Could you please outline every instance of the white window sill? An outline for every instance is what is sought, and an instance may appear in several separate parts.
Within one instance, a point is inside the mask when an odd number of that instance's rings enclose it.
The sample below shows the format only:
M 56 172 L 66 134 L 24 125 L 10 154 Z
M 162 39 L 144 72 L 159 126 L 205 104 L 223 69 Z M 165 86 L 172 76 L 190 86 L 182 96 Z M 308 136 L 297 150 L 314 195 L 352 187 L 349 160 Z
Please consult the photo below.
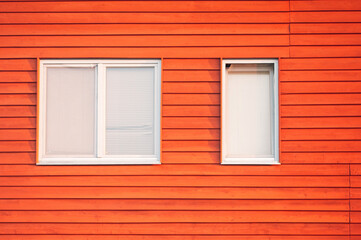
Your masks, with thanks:
M 221 164 L 224 165 L 280 165 L 280 162 L 277 161 L 273 158 L 227 158 L 223 159 Z
M 36 165 L 148 165 L 161 164 L 160 160 L 157 158 L 43 158 L 38 162 L 37 161 Z

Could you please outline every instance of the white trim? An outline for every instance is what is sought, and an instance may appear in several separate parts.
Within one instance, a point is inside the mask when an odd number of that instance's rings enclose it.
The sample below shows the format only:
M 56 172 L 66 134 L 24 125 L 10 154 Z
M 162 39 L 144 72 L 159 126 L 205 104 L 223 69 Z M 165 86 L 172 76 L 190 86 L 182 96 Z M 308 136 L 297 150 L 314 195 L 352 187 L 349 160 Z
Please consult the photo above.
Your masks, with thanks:
M 142 59 L 138 60 L 126 59 L 117 60 L 111 59 L 80 59 L 76 60 L 62 59 L 52 59 L 48 60 L 40 60 L 39 99 L 39 139 L 37 139 L 39 147 L 37 165 L 92 165 L 141 164 L 160 164 L 160 123 L 161 75 L 161 60 L 155 59 Z M 45 156 L 46 100 L 46 67 L 96 67 L 95 75 L 96 74 L 95 82 L 96 88 L 95 95 L 95 118 L 96 122 L 95 127 L 95 155 L 98 157 L 86 156 L 77 157 L 64 155 L 60 156 Z M 106 67 L 150 67 L 154 68 L 154 110 L 154 143 L 154 148 L 155 155 L 105 155 L 105 124 L 106 72 Z
M 222 78 L 221 82 L 222 86 L 222 104 L 221 108 L 222 128 L 222 147 L 221 164 L 228 165 L 232 164 L 243 165 L 275 165 L 280 164 L 279 159 L 279 121 L 278 98 L 278 59 L 223 59 L 222 64 Z M 273 77 L 273 131 L 273 148 L 274 156 L 265 158 L 263 157 L 226 157 L 227 155 L 226 148 L 227 150 L 226 133 L 226 109 L 227 105 L 226 96 L 226 89 L 227 73 L 226 64 L 251 64 L 253 63 L 265 64 L 269 63 L 273 64 L 273 71 L 271 71 L 269 75 Z

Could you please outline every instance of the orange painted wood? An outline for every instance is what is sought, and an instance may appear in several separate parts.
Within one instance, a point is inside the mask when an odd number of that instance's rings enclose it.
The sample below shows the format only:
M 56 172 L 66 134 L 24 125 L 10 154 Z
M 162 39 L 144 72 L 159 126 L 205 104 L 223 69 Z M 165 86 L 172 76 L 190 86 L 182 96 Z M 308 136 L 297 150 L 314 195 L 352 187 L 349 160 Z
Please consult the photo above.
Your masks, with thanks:
M 361 117 L 314 117 L 310 118 L 302 117 L 299 117 L 295 118 L 282 118 L 280 122 L 281 127 L 284 128 L 361 128 Z
M 282 153 L 280 158 L 282 163 L 287 164 L 313 164 L 317 163 L 324 164 L 336 163 L 340 164 L 355 163 L 361 163 L 361 153 L 357 152 L 325 152 L 317 153 L 319 152 L 308 153 L 305 152 L 301 153 Z
M 238 23 L 214 24 L 209 23 L 199 24 L 194 23 L 190 24 L 157 24 L 151 23 L 147 24 L 135 23 L 115 23 L 113 24 L 34 24 L 0 25 L 0 36 L 15 35 L 56 35 L 60 36 L 75 35 L 127 35 L 131 34 L 140 35 L 149 34 L 147 35 L 162 34 L 172 35 L 177 34 L 289 34 L 289 24 L 285 23 L 269 24 L 257 23 L 247 24 L 243 23 L 239 24 Z
M 204 235 L 206 236 L 198 235 L 98 235 L 57 235 L 24 235 L 24 234 L 20 237 L 25 240 L 46 240 L 50 238 L 56 240 L 63 240 L 65 236 L 68 240 L 95 240 L 100 238 L 106 240 L 126 240 L 130 239 L 139 240 L 225 240 L 223 239 L 232 240 L 269 240 L 269 235 L 227 235 L 227 237 L 220 235 Z M 314 240 L 315 236 L 287 236 L 273 235 L 272 238 L 274 240 Z M 317 236 L 317 240 L 349 240 L 349 236 Z M 10 240 L 18 239 L 18 235 L 1 235 Z M 361 240 L 356 236 L 351 236 L 351 240 Z
M 360 93 L 361 91 L 361 82 L 286 82 L 288 83 L 283 82 L 280 87 L 281 91 L 281 93 Z
M 23 70 L 27 71 L 32 70 L 36 70 L 36 61 L 33 59 L 0 59 L 0 70 L 2 71 L 6 71 L 13 70 L 11 71 L 18 70 Z
M 55 176 L 49 177 L 43 176 L 41 177 L 0 177 L 0 186 L 100 186 L 98 187 L 107 186 L 163 186 L 194 187 L 198 186 L 205 187 L 349 187 L 349 176 L 65 176 Z
M 164 59 L 163 65 L 163 69 L 166 70 L 172 69 L 173 70 L 187 70 L 191 69 L 192 70 L 196 69 L 197 70 L 219 70 L 220 68 L 220 60 L 218 59 L 174 59 L 166 58 L 168 59 Z
M 0 83 L 0 93 L 36 93 L 36 84 L 34 83 Z
M 0 164 L 35 164 L 35 153 L 24 153 L 17 152 L 13 153 L 0 153 Z
M 163 113 L 162 111 L 163 116 L 177 116 L 175 117 L 185 116 L 189 117 L 200 116 L 217 117 L 220 116 L 220 107 L 218 106 L 163 106 Z M 0 115 L 1 113 L 1 106 L 0 108 Z
M 36 82 L 36 73 L 33 71 L 23 71 L 19 72 L 0 72 L 0 82 Z
M 350 175 L 361 175 L 361 165 L 359 164 L 353 164 L 355 165 L 350 165 Z
M 0 199 L 0 209 L 3 210 L 280 210 L 284 211 L 301 210 L 310 211 L 314 210 L 323 211 L 347 211 L 349 208 L 349 200 L 308 200 L 304 199 L 300 200 L 259 200 L 255 199 L 249 200 L 244 200 L 190 199 Z
M 273 211 L 269 212 L 259 211 L 138 211 L 116 211 L 111 211 L 0 211 L 0 222 L 7 223 L 25 222 L 30 223 L 42 222 L 53 223 L 134 223 L 142 222 L 143 223 L 173 223 L 171 222 L 184 223 L 190 222 L 197 223 L 259 223 L 263 222 L 278 223 L 295 223 L 299 222 L 310 223 L 349 223 L 348 212 L 336 212 L 314 211 L 310 212 L 298 211 Z M 352 222 L 360 222 L 360 216 L 356 213 L 351 215 Z
M 24 140 L 22 141 L 0 141 L 0 152 L 31 152 L 36 150 L 35 147 L 35 141 L 33 141 L 27 140 L 29 141 Z
M 359 70 L 349 70 L 329 71 L 331 70 L 325 71 L 306 71 L 302 70 L 304 71 L 281 71 L 280 74 L 280 81 L 341 81 L 339 82 L 346 81 L 361 81 L 361 71 Z M 312 65 L 309 65 L 305 66 L 300 66 L 301 68 L 306 69 L 312 69 Z M 327 66 L 330 64 L 325 64 L 322 66 Z M 334 67 L 338 68 L 337 66 Z
M 308 1 L 295 0 L 297 1 L 292 0 L 291 2 L 290 0 L 290 10 L 293 11 L 311 11 L 322 10 L 322 11 L 329 10 L 329 11 L 336 10 L 338 11 L 343 10 L 349 10 L 353 11 L 357 10 L 361 10 L 361 4 L 359 1 L 349 0 L 343 0 L 342 2 L 333 0 L 327 1 L 318 0 L 310 2 Z
M 162 127 L 165 128 L 215 128 L 219 128 L 220 126 L 220 118 L 218 117 L 163 117 L 162 122 Z M 1 123 L 1 118 L 0 121 Z
M 361 145 L 361 141 L 338 141 L 334 140 L 330 141 L 320 141 L 322 140 L 317 141 L 313 140 L 315 141 L 283 141 L 282 143 L 282 147 L 281 151 L 288 152 L 324 152 L 322 151 L 329 152 L 359 152 Z
M 36 105 L 37 101 L 36 100 L 36 95 L 34 94 L 0 94 L 0 104 L 3 105 Z M 17 91 L 18 89 L 13 89 L 12 91 L 11 87 L 7 88 L 7 90 L 6 87 L 2 90 L 8 92 Z M 25 88 L 25 90 L 23 90 L 19 89 L 20 92 L 23 91 L 33 91 L 33 90 Z M 1 89 L 2 85 L 0 82 L 0 87 Z
M 350 198 L 359 199 L 361 198 L 361 188 L 357 188 L 353 187 L 354 188 L 350 188 Z
M 216 82 L 178 82 L 165 82 L 164 84 L 163 82 L 163 87 L 162 92 L 165 93 L 220 93 L 220 83 Z
M 304 117 L 309 116 L 316 117 L 323 116 L 334 117 L 357 116 L 361 116 L 361 106 L 359 105 L 333 105 L 325 106 L 319 105 L 321 106 L 282 106 L 280 110 L 280 113 L 282 117 L 293 117 L 300 116 Z
M 361 187 L 361 176 L 352 176 L 351 175 L 350 180 L 351 187 Z
M 290 32 L 293 33 L 361 33 L 361 23 L 308 23 L 304 24 L 300 23 L 292 23 L 294 24 L 290 24 Z
M 220 130 L 218 129 L 201 129 L 203 130 L 195 129 L 164 129 L 163 132 L 163 140 L 219 140 L 220 138 Z M 1 135 L 1 129 L 0 131 L 0 137 Z
M 174 175 L 181 176 L 190 175 L 201 176 L 208 175 L 241 176 L 250 176 L 254 175 L 269 176 L 328 176 L 349 176 L 349 166 L 342 164 L 314 164 L 308 165 L 301 163 L 292 165 L 282 164 L 279 166 L 237 166 L 222 166 L 219 164 L 202 164 L 198 165 L 190 164 L 165 164 L 154 167 L 155 166 L 70 166 L 40 166 L 42 167 L 31 165 L 0 165 L 0 168 L 2 176 L 64 176 L 68 175 L 87 176 L 120 175 L 124 176 L 139 175 L 149 175 L 153 176 L 162 175 Z
M 34 118 L 0 118 L 0 128 L 5 128 L 3 129 L 10 128 L 35 128 L 36 126 L 36 119 Z
M 310 35 L 291 35 L 290 38 L 290 45 L 333 45 L 331 46 L 338 45 L 361 45 L 361 39 L 360 34 L 327 34 L 317 35 L 314 34 Z
M 350 218 L 352 223 L 361 223 L 361 212 L 351 212 L 350 215 L 351 213 Z
M 204 187 L 200 188 L 196 187 L 183 187 L 179 188 L 175 187 L 95 187 L 0 187 L 0 197 L 3 198 L 147 198 L 155 198 L 180 199 L 184 198 L 189 199 L 250 199 L 348 199 L 349 188 L 230 188 L 224 187 L 216 188 Z
M 287 1 L 273 1 L 271 5 L 266 1 L 244 1 L 240 2 L 228 1 L 153 1 L 118 1 L 120 2 L 112 1 L 86 1 L 82 2 L 65 2 L 60 6 L 54 2 L 26 2 L 20 5 L 13 2 L 4 2 L 0 3 L 1 12 L 81 12 L 204 12 L 215 11 L 220 12 L 224 11 L 228 12 L 233 11 L 269 11 L 271 12 L 288 11 L 289 7 Z
M 17 48 L 0 48 L 0 54 L 2 57 L 13 58 L 39 57 L 40 58 L 56 58 L 60 56 L 63 58 L 159 58 L 163 57 L 174 58 L 216 58 L 220 56 L 223 56 L 227 58 L 262 58 L 287 57 L 289 56 L 289 51 L 288 47 L 249 47 L 196 47 L 155 47 L 151 48 L 147 47 L 142 48 L 138 47 L 96 47 L 78 48 L 76 52 L 73 48 L 55 48 L 57 47 L 49 48 L 21 48 L 22 52 Z
M 320 94 L 287 94 L 281 95 L 281 99 L 282 105 L 307 105 L 311 104 L 316 105 L 324 104 L 328 105 L 333 104 L 361 104 L 361 94 L 343 94 L 337 93 L 327 94 L 324 93 Z M 324 87 L 320 84 L 319 92 L 325 91 L 326 87 Z M 347 91 L 358 90 L 350 88 L 346 88 L 341 90 Z M 317 91 L 317 88 L 312 90 L 313 91 Z M 292 87 L 290 91 L 295 90 Z M 317 85 L 317 83 L 314 84 Z M 302 89 L 299 90 L 302 91 Z
M 352 22 L 361 22 L 361 18 L 360 13 L 359 11 L 332 11 L 328 12 L 291 12 L 290 15 L 290 22 L 295 23 L 299 22 L 300 23 L 304 23 L 308 22 L 313 23 L 317 23 L 326 22 L 324 23 L 333 22 L 343 23 Z
M 289 35 L 184 35 L 178 35 L 174 36 L 170 35 L 138 36 L 126 36 L 77 36 L 75 39 L 74 36 L 0 36 L 0 47 L 66 47 L 83 47 L 106 46 L 125 47 L 140 46 L 144 47 L 157 46 L 188 46 L 192 47 L 197 46 L 289 46 Z
M 36 108 L 33 106 L 0 106 L 0 117 L 35 117 L 36 115 Z
M 282 129 L 280 132 L 280 139 L 283 140 L 361 140 L 361 129 Z
M 208 81 L 206 82 L 215 81 L 220 81 L 220 72 L 216 70 L 196 70 L 198 71 L 190 70 L 165 70 L 162 75 L 165 82 L 166 81 L 174 81 L 178 82 L 178 81 L 182 82 L 191 81 Z
M 290 56 L 293 57 L 359 57 L 361 54 L 361 46 L 293 46 L 291 47 L 290 48 Z
M 350 224 L 350 229 L 352 234 L 355 235 L 361 235 L 361 224 Z M 358 237 L 356 237 L 351 240 L 356 240 L 360 238 Z
M 350 202 L 350 207 L 351 211 L 361 211 L 361 200 L 355 199 L 351 199 Z
M 215 105 L 219 105 L 220 103 L 220 98 L 219 94 L 163 94 L 162 97 L 163 101 L 163 105 Z M 166 86 L 170 88 L 167 89 L 172 89 L 173 93 L 174 92 L 178 91 L 172 87 L 174 86 Z M 189 89 L 181 90 L 185 88 L 180 88 L 179 90 L 184 92 L 189 91 Z M 198 90 L 201 91 L 205 91 L 202 89 Z M 166 85 L 168 84 L 162 84 L 164 85 L 162 86 Z
M 220 153 L 218 152 L 164 152 L 163 151 L 161 160 L 162 164 L 220 164 Z
M 163 151 L 214 151 L 219 151 L 220 149 L 220 141 L 218 140 L 213 140 L 205 141 L 207 140 L 201 141 L 175 141 L 170 140 L 166 141 L 162 141 L 162 145 Z
M 181 223 L 145 224 L 73 224 L 69 223 L 59 224 L 44 223 L 40 224 L 34 223 L 5 223 L 0 225 L 0 234 L 12 234 L 20 232 L 24 234 L 51 234 L 55 232 L 58 234 L 140 234 L 197 234 L 209 234 L 210 230 L 214 234 L 257 234 L 261 232 L 267 235 L 280 234 L 287 234 L 291 232 L 297 234 L 313 235 L 322 233 L 329 235 L 347 235 L 349 228 L 348 224 L 317 223 L 234 223 L 230 224 L 224 223 L 219 223 L 215 224 L 211 223 Z
M 323 69 L 327 70 L 336 69 L 344 70 L 351 69 L 361 69 L 361 64 L 360 62 L 361 58 L 303 58 L 301 59 L 283 59 L 280 63 L 280 68 L 283 70 L 319 70 Z M 357 74 L 359 72 L 345 72 L 341 71 L 337 74 L 341 76 L 345 75 L 346 76 L 351 75 L 353 73 Z M 300 77 L 302 76 L 302 72 L 296 72 Z M 340 78 L 336 80 L 341 80 Z M 347 80 L 346 78 L 342 80 Z M 358 80 L 361 80 L 359 77 Z M 318 75 L 315 77 L 319 77 Z
M 152 12 L 154 13 L 141 13 L 137 12 L 133 13 L 128 13 L 120 12 L 118 13 L 76 13 L 78 14 L 69 13 L 0 13 L 0 23 L 4 24 L 13 23 L 77 23 L 287 23 L 290 15 L 286 12 L 248 12 L 226 13 L 219 12 L 205 13 L 183 13 L 179 12 L 173 13 L 168 12 L 164 13 Z M 359 19 L 353 14 L 347 19 Z
M 36 140 L 36 131 L 33 129 L 20 129 L 22 130 L 16 129 L 0 129 L 0 140 Z

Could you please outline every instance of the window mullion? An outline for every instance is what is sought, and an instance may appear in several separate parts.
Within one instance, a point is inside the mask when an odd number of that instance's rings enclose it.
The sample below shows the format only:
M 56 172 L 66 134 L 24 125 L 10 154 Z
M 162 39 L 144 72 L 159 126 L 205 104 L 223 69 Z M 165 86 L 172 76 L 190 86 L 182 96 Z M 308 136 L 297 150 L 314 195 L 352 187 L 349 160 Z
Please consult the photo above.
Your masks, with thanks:
M 104 157 L 105 153 L 105 108 L 106 86 L 106 73 L 104 64 L 100 63 L 98 65 L 98 72 L 97 91 L 98 99 L 97 110 L 97 157 Z

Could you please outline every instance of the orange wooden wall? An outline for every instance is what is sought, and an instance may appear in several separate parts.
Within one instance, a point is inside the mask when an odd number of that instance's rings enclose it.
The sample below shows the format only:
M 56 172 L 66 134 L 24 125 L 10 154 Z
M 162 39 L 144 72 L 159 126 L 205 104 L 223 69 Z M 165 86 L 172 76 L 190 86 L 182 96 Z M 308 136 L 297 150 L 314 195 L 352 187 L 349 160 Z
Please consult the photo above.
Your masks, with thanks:
M 0 1 L 0 239 L 42 240 L 46 239 L 167 240 L 361 240 L 361 1 L 354 0 L 336 1 L 293 1 L 72 1 L 68 2 L 32 1 L 18 2 Z M 36 58 L 163 58 L 162 166 L 35 166 L 36 132 Z M 280 58 L 280 130 L 281 166 L 221 166 L 219 157 L 220 113 L 220 58 Z

